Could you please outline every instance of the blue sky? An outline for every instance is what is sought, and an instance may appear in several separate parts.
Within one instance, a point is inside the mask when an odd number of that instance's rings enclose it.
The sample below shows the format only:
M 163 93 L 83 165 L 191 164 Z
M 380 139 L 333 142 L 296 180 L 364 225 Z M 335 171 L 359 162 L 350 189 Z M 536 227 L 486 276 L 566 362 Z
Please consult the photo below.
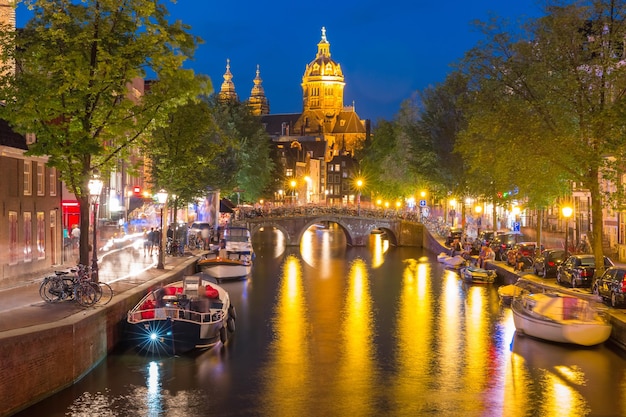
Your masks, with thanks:
M 391 120 L 398 111 L 401 103 L 416 91 L 443 81 L 454 63 L 479 40 L 479 36 L 470 23 L 475 20 L 487 20 L 490 13 L 512 19 L 540 15 L 536 0 L 460 0 L 439 1 L 427 0 L 388 0 L 384 2 L 372 0 L 325 2 L 306 2 L 290 0 L 271 0 L 267 2 L 246 0 L 223 1 L 213 0 L 179 0 L 176 4 L 165 2 L 172 16 L 190 25 L 193 32 L 206 42 L 198 48 L 194 61 L 188 65 L 197 72 L 209 75 L 216 91 L 221 87 L 227 58 L 230 59 L 236 90 L 242 100 L 249 97 L 258 63 L 266 95 L 270 102 L 270 113 L 296 113 L 302 110 L 301 80 L 306 65 L 314 59 L 323 25 L 326 29 L 332 58 L 341 64 L 345 78 L 344 105 L 354 102 L 359 116 L 376 122 L 379 118 Z M 29 16 L 18 6 L 17 27 L 23 26 Z

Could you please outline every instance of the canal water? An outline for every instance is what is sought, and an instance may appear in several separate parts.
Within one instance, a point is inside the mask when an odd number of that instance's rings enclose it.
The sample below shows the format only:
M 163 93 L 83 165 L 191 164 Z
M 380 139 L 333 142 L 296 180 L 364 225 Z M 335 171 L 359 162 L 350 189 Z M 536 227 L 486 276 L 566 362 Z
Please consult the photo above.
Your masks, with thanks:
M 230 416 L 528 416 L 576 417 L 581 416 L 626 416 L 626 355 L 609 345 L 581 348 L 548 343 L 516 335 L 510 310 L 500 305 L 495 285 L 465 285 L 456 272 L 441 268 L 433 255 L 419 249 L 390 247 L 382 235 L 372 235 L 368 247 L 349 248 L 339 228 L 311 228 L 305 235 L 300 248 L 285 248 L 281 233 L 267 230 L 255 237 L 256 258 L 252 276 L 246 280 L 223 283 L 237 309 L 236 332 L 225 346 L 178 357 L 149 357 L 127 348 L 110 355 L 101 365 L 75 385 L 22 412 L 17 416 L 171 416 L 175 417 Z

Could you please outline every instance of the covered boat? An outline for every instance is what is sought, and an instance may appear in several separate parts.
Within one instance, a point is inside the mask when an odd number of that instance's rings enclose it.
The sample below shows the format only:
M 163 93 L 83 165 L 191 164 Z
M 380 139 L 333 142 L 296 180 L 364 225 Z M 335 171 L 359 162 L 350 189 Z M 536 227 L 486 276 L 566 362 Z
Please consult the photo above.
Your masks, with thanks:
M 552 342 L 567 343 L 585 346 L 593 346 L 604 342 L 610 337 L 611 327 L 604 308 L 598 308 L 597 304 L 581 298 L 557 293 L 522 293 L 522 295 L 513 299 L 511 306 L 515 326 L 518 333 L 527 335 Z
M 442 263 L 447 267 L 457 269 L 466 264 L 466 260 L 462 255 L 449 256 L 442 252 L 437 257 L 438 262 Z
M 505 285 L 498 287 L 497 292 L 502 304 L 510 305 L 513 299 L 522 295 L 523 292 L 534 292 L 536 288 L 533 284 L 533 282 L 528 280 L 524 278 L 520 278 L 513 284 Z
M 493 283 L 496 277 L 496 270 L 489 270 L 473 266 L 463 266 L 459 271 L 463 279 L 468 282 L 477 283 Z
M 227 343 L 227 332 L 234 332 L 236 315 L 234 307 L 230 303 L 229 294 L 211 278 L 202 273 L 190 276 L 185 276 L 183 280 L 150 291 L 127 314 L 128 331 L 131 342 L 141 350 L 153 354 L 179 354 L 195 349 L 208 348 L 220 342 Z
M 252 262 L 250 254 L 238 253 L 230 253 L 224 252 L 224 257 L 219 256 L 215 253 L 210 253 L 202 257 L 197 264 L 199 271 L 203 272 L 218 280 L 227 279 L 234 279 L 243 278 L 249 275 L 252 269 Z

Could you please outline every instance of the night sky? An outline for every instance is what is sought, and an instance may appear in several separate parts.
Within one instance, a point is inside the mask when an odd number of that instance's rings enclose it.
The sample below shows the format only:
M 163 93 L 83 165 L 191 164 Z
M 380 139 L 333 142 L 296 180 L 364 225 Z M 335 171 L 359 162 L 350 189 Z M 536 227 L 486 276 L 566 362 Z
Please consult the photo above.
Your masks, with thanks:
M 266 2 L 246 0 L 223 1 L 213 0 L 179 0 L 176 4 L 165 2 L 173 18 L 181 20 L 191 26 L 191 31 L 205 41 L 196 52 L 195 60 L 187 65 L 197 72 L 209 75 L 217 92 L 221 87 L 227 58 L 230 59 L 236 90 L 242 100 L 249 97 L 258 63 L 272 114 L 301 112 L 302 108 L 302 77 L 306 65 L 314 59 L 321 36 L 321 28 L 325 27 L 332 58 L 341 65 L 345 78 L 344 105 L 354 104 L 359 117 L 375 121 L 381 118 L 391 120 L 400 108 L 400 103 L 418 90 L 443 81 L 454 63 L 480 39 L 471 22 L 475 20 L 487 20 L 490 13 L 513 20 L 541 14 L 535 0 L 456 0 L 444 1 L 422 0 L 372 0 L 324 2 L 308 2 L 293 0 L 271 0 Z M 29 17 L 23 8 L 17 7 L 17 26 L 22 27 Z

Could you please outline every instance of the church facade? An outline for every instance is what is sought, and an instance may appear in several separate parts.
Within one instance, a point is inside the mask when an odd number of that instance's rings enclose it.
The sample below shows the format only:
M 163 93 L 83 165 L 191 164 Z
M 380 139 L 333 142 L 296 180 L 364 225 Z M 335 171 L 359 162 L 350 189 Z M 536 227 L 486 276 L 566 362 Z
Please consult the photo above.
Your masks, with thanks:
M 322 27 L 321 38 L 318 44 L 315 58 L 306 66 L 302 79 L 302 110 L 297 113 L 271 114 L 269 103 L 263 89 L 258 65 L 248 104 L 254 114 L 260 116 L 262 122 L 271 138 L 281 166 L 284 186 L 275 199 L 290 203 L 304 204 L 308 203 L 353 204 L 357 193 L 353 183 L 359 174 L 358 164 L 354 159 L 354 152 L 361 148 L 370 134 L 370 124 L 368 120 L 362 120 L 355 111 L 355 105 L 344 106 L 344 88 L 346 84 L 341 65 L 331 57 L 330 44 L 326 36 L 326 29 Z M 219 94 L 220 99 L 238 99 L 232 79 L 229 60 Z

